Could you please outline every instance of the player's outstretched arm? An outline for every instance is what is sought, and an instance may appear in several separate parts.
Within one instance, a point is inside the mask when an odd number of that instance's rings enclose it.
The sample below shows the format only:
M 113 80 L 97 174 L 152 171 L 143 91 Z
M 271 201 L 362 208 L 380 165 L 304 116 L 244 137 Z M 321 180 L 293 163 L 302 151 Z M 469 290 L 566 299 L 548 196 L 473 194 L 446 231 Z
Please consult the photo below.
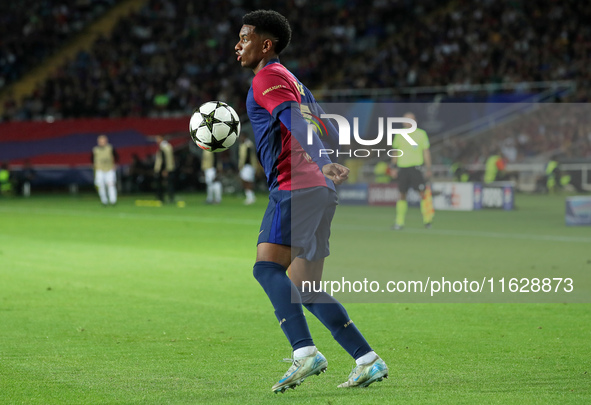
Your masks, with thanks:
M 341 184 L 348 179 L 348 175 L 350 171 L 349 168 L 346 167 L 337 163 L 330 163 L 323 166 L 322 169 L 324 176 L 333 181 L 337 185 Z

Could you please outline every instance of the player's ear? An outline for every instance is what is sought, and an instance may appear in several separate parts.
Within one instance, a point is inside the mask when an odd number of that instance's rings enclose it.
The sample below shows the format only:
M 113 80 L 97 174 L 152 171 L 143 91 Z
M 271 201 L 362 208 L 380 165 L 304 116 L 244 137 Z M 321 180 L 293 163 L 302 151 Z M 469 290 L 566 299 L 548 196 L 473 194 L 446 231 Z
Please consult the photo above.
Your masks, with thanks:
M 267 53 L 271 51 L 273 47 L 273 43 L 271 39 L 268 38 L 263 41 L 263 53 Z

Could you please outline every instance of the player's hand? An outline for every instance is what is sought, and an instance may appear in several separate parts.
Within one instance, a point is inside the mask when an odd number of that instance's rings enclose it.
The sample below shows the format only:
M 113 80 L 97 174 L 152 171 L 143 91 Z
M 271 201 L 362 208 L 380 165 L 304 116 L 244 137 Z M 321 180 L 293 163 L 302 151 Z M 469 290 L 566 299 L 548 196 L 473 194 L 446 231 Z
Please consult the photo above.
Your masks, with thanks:
M 323 166 L 322 169 L 324 176 L 333 181 L 337 185 L 341 184 L 348 179 L 348 175 L 350 171 L 349 168 L 346 167 L 337 163 L 331 163 Z
M 398 169 L 396 168 L 390 168 L 389 173 L 392 178 L 395 179 L 398 177 Z
M 168 176 L 168 172 L 165 170 L 162 171 L 162 176 L 163 178 L 167 178 Z

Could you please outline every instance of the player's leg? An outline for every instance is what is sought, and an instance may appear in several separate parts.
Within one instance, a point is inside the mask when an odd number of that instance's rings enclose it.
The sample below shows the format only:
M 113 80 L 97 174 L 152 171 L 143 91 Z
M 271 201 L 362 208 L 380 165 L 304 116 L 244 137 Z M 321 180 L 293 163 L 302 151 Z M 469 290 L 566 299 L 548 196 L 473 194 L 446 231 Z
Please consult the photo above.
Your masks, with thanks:
M 336 194 L 331 190 L 325 189 L 315 191 L 298 200 L 298 207 L 294 217 L 293 237 L 299 239 L 304 248 L 301 256 L 294 258 L 288 270 L 289 277 L 299 290 L 302 302 L 310 312 L 316 316 L 331 333 L 334 338 L 352 357 L 356 359 L 372 351 L 370 346 L 352 322 L 344 307 L 335 299 L 319 288 L 321 283 L 324 263 L 324 258 L 329 255 L 329 241 L 332 220 L 336 210 L 337 199 Z M 298 224 L 303 224 L 302 228 Z
M 175 180 L 175 172 L 171 170 L 168 174 L 166 181 L 167 190 L 168 198 L 169 202 L 172 203 L 174 202 Z
M 305 206 L 312 204 L 318 205 L 319 218 L 314 221 L 313 215 L 310 215 L 310 224 L 315 223 L 315 232 L 306 239 L 310 242 L 304 245 L 303 254 L 293 260 L 288 270 L 290 278 L 300 292 L 300 298 L 305 307 L 320 320 L 323 325 L 330 331 L 333 337 L 356 361 L 356 370 L 361 372 L 354 381 L 355 385 L 368 385 L 387 376 L 387 368 L 383 362 L 372 349 L 364 337 L 350 318 L 342 304 L 321 289 L 321 284 L 324 262 L 324 258 L 329 255 L 329 240 L 331 229 L 331 223 L 334 216 L 337 202 L 335 193 L 327 189 L 318 191 L 320 199 L 310 198 L 299 202 L 303 209 L 310 208 Z M 371 366 L 379 360 L 380 365 L 385 366 L 375 372 L 369 372 Z M 306 222 L 304 213 L 300 212 L 301 222 Z M 299 231 L 295 228 L 296 238 Z M 301 230 L 302 234 L 306 231 Z
M 409 174 L 407 168 L 400 168 L 398 176 L 398 187 L 400 194 L 400 199 L 396 203 L 396 209 L 395 207 L 396 215 L 395 224 L 393 228 L 397 230 L 402 229 L 405 224 L 405 219 L 408 208 L 408 204 L 406 200 L 407 193 L 409 188 Z
M 243 187 L 245 194 L 245 198 L 246 196 L 244 203 L 246 205 L 250 205 L 257 201 L 256 200 L 255 194 L 253 190 L 253 183 L 251 182 L 243 181 Z
M 257 257 L 253 272 L 254 276 L 262 287 L 273 305 L 277 319 L 293 350 L 293 361 L 291 366 L 285 374 L 271 389 L 275 392 L 280 392 L 298 385 L 307 377 L 314 374 L 318 374 L 326 369 L 327 361 L 318 351 L 314 345 L 303 311 L 299 292 L 286 274 L 287 269 L 292 261 L 291 235 L 290 230 L 291 224 L 291 201 L 290 192 L 274 191 L 269 197 L 269 203 L 262 222 L 257 248 Z
M 24 197 L 30 197 L 31 193 L 31 182 L 27 180 L 23 184 L 22 192 Z
M 213 192 L 213 187 L 212 187 L 216 174 L 216 169 L 214 168 L 207 168 L 204 173 L 205 177 L 206 189 L 206 203 L 213 203 L 214 199 Z
M 246 202 L 248 199 L 247 193 L 246 192 L 248 185 L 247 183 L 242 176 L 242 170 L 240 173 L 241 180 L 241 184 L 245 194 L 246 199 L 245 200 L 244 204 L 246 204 Z
M 248 198 L 247 187 L 248 189 L 248 182 L 246 176 L 246 170 L 245 172 L 246 165 L 240 169 L 239 176 L 241 180 L 241 184 L 245 194 L 246 199 L 244 203 L 245 204 L 247 204 Z
M 245 193 L 246 197 L 245 204 L 249 205 L 254 203 L 256 200 L 255 194 L 253 188 L 254 190 L 254 186 L 253 182 L 248 181 L 250 182 L 246 182 L 245 189 Z
M 246 198 L 244 203 L 247 205 L 254 203 L 256 199 L 254 193 L 253 189 L 255 173 L 253 166 L 247 164 L 241 169 L 240 173 L 240 177 L 241 177 Z
M 334 339 L 355 359 L 356 365 L 348 377 L 347 381 L 339 385 L 340 388 L 357 387 L 366 387 L 375 382 L 388 377 L 389 371 L 387 365 L 372 349 L 364 337 L 350 318 L 343 305 L 333 297 L 318 288 L 310 290 L 302 287 L 304 281 L 309 281 L 312 286 L 320 285 L 324 260 L 309 262 L 302 258 L 296 258 L 289 269 L 290 277 L 299 289 L 302 302 L 307 309 L 318 318 L 331 333 Z
M 257 247 L 257 257 L 254 269 L 254 276 L 262 287 L 269 298 L 275 310 L 275 314 L 279 323 L 294 351 L 307 346 L 314 346 L 304 317 L 300 298 L 296 288 L 286 274 L 287 269 L 291 260 L 291 247 L 270 243 L 260 243 Z
M 269 298 L 275 310 L 275 315 L 293 350 L 292 364 L 284 375 L 271 389 L 275 392 L 283 392 L 290 388 L 294 388 L 302 383 L 310 375 L 317 375 L 326 370 L 327 362 L 323 355 L 317 350 L 313 342 L 303 311 L 299 293 L 286 274 L 286 270 L 291 260 L 291 247 L 269 243 L 260 243 L 257 248 L 257 260 L 255 264 L 253 274 L 262 287 Z
M 221 202 L 223 189 L 222 184 L 220 181 L 214 181 L 212 185 L 213 200 L 216 204 Z
M 320 289 L 324 259 L 311 262 L 303 258 L 295 258 L 289 269 L 289 276 L 300 292 L 301 301 L 306 308 L 319 319 L 322 324 L 330 331 L 334 339 L 356 360 L 373 351 L 371 347 L 352 321 L 342 304 L 333 297 Z
M 408 210 L 408 204 L 406 200 L 406 192 L 402 193 L 401 191 L 400 195 L 400 199 L 396 202 L 396 206 L 395 210 L 396 212 L 396 216 L 394 228 L 398 230 L 403 228 L 405 224 L 405 220 L 406 214 Z
M 156 173 L 156 192 L 157 198 L 159 201 L 164 202 L 164 192 L 163 190 L 164 184 L 163 184 L 166 180 L 163 175 L 162 173 Z
M 100 170 L 96 170 L 95 173 L 95 185 L 98 191 L 99 196 L 100 200 L 103 205 L 108 205 L 108 201 L 107 194 L 105 176 L 105 172 L 104 172 Z
M 116 178 L 116 174 L 115 170 L 111 170 L 105 173 L 105 180 L 107 188 L 108 194 L 108 199 L 111 204 L 116 204 L 117 200 Z

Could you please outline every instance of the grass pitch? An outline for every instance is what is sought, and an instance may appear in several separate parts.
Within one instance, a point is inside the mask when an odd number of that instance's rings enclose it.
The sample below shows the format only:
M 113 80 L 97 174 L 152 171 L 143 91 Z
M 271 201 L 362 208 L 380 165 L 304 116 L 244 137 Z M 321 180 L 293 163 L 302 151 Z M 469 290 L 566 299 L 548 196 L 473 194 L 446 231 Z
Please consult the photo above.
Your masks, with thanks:
M 280 396 L 269 390 L 289 365 L 279 361 L 291 351 L 276 321 L 270 303 L 252 276 L 256 237 L 266 202 L 262 195 L 255 206 L 243 206 L 240 200 L 228 196 L 220 206 L 205 206 L 201 195 L 185 198 L 186 206 L 136 207 L 134 197 L 123 197 L 116 207 L 102 208 L 94 195 L 52 196 L 0 200 L 0 404 L 117 404 L 306 403 L 314 404 L 435 403 L 464 404 L 487 403 L 591 403 L 591 304 L 528 304 L 355 303 L 345 304 L 353 320 L 390 367 L 390 378 L 367 389 L 340 390 L 335 387 L 346 379 L 354 363 L 313 316 L 307 316 L 317 345 L 330 362 L 326 375 L 310 377 L 301 387 Z M 381 259 L 356 261 L 345 253 L 377 246 L 390 248 L 397 264 L 388 268 L 393 279 L 409 278 L 423 269 L 448 269 L 452 277 L 469 274 L 479 265 L 480 272 L 528 271 L 532 274 L 564 269 L 565 274 L 591 274 L 591 233 L 589 228 L 568 228 L 563 225 L 564 199 L 560 196 L 517 196 L 518 211 L 438 212 L 433 230 L 421 230 L 418 210 L 409 210 L 405 234 L 385 231 L 393 219 L 393 209 L 340 206 L 335 219 L 330 270 L 340 267 L 377 277 Z M 351 228 L 351 218 L 364 219 L 362 228 Z M 342 236 L 339 230 L 353 230 L 356 237 Z

